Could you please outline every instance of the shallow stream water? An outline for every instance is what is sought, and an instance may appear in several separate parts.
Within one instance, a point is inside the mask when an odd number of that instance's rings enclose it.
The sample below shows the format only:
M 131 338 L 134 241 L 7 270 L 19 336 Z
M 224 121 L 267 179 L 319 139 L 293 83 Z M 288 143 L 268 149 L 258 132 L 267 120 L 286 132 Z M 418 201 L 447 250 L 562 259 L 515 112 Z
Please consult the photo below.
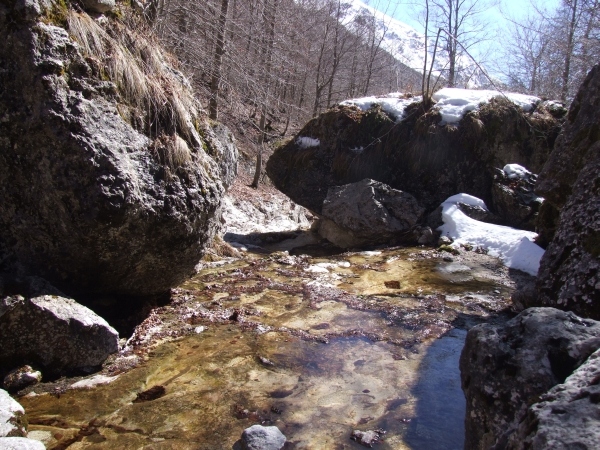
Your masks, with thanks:
M 210 264 L 173 293 L 170 304 L 154 310 L 140 326 L 119 355 L 106 365 L 99 380 L 112 383 L 77 389 L 68 386 L 79 379 L 65 379 L 43 385 L 19 400 L 28 412 L 30 436 L 44 441 L 49 449 L 236 449 L 243 430 L 253 424 L 277 425 L 288 438 L 287 449 L 350 449 L 365 448 L 350 439 L 353 430 L 384 430 L 380 449 L 461 449 L 463 445 L 464 398 L 460 386 L 458 361 L 468 327 L 484 321 L 506 321 L 510 294 L 516 284 L 507 270 L 494 258 L 466 251 L 458 255 L 419 248 L 341 254 L 327 257 L 291 256 L 284 252 L 245 254 L 242 258 Z

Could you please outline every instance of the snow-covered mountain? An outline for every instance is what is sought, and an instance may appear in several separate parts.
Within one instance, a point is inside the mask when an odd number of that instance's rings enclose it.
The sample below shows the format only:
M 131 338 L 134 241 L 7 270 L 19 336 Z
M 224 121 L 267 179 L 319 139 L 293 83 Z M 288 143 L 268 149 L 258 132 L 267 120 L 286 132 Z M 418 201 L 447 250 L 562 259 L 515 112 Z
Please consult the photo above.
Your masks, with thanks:
M 349 29 L 353 29 L 360 23 L 371 22 L 374 17 L 378 35 L 383 37 L 380 47 L 389 53 L 402 64 L 418 72 L 423 74 L 424 61 L 425 37 L 412 27 L 366 4 L 360 0 L 342 0 L 347 7 L 344 22 Z M 474 88 L 480 87 L 488 84 L 486 78 L 467 55 L 463 55 L 457 62 L 457 87 Z M 449 66 L 447 57 L 443 49 L 438 45 L 433 73 L 435 77 L 441 73 L 443 77 Z M 429 38 L 427 71 L 430 67 L 434 45 L 434 41 Z

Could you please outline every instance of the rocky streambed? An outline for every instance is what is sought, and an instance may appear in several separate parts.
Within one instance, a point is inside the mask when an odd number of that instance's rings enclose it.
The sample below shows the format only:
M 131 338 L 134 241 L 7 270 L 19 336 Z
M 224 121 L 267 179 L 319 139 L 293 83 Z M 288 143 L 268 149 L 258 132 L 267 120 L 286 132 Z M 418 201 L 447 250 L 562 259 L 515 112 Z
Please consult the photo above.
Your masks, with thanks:
M 465 399 L 461 389 L 458 362 L 468 328 L 483 321 L 502 322 L 511 317 L 509 296 L 517 284 L 529 281 L 527 275 L 508 271 L 496 258 L 466 250 L 457 255 L 424 248 L 399 248 L 365 252 L 349 252 L 327 256 L 309 256 L 325 249 L 315 245 L 286 251 L 263 250 L 207 265 L 193 278 L 172 292 L 170 303 L 152 311 L 115 358 L 111 359 L 100 374 L 84 379 L 62 379 L 36 386 L 19 399 L 29 417 L 29 436 L 43 441 L 49 449 L 117 448 L 188 449 L 238 448 L 241 431 L 253 424 L 276 425 L 289 439 L 285 448 L 308 449 L 365 448 L 350 438 L 354 430 L 373 431 L 382 439 L 377 448 L 459 449 L 463 447 Z M 278 243 L 277 248 L 293 247 L 287 243 Z

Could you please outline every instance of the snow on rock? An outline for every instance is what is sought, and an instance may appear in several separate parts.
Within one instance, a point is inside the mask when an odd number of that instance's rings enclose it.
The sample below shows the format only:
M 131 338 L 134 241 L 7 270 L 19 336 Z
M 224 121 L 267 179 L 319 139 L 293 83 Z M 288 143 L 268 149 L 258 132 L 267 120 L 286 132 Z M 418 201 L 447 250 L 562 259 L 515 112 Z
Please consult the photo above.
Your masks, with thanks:
M 504 166 L 503 170 L 509 179 L 522 179 L 531 174 L 532 173 L 522 166 L 517 164 L 508 164 Z
M 422 98 L 421 96 L 417 96 L 405 99 L 404 94 L 398 93 L 393 93 L 383 96 L 374 96 L 345 100 L 339 104 L 343 106 L 355 106 L 365 111 L 376 105 L 380 105 L 383 111 L 387 114 L 393 117 L 400 122 L 403 118 L 406 107 L 413 103 L 420 102 Z
M 453 239 L 453 246 L 457 247 L 461 244 L 468 244 L 486 249 L 489 255 L 500 258 L 507 267 L 520 270 L 531 275 L 536 276 L 544 250 L 533 242 L 536 234 L 532 232 L 520 230 L 508 227 L 481 222 L 468 217 L 458 207 L 457 203 L 465 203 L 475 206 L 487 208 L 484 202 L 467 194 L 458 194 L 447 199 L 442 205 L 442 218 L 445 224 L 438 228 L 442 234 Z
M 445 88 L 433 94 L 432 98 L 437 102 L 436 107 L 439 109 L 442 116 L 442 124 L 452 123 L 456 123 L 460 121 L 466 112 L 476 110 L 481 104 L 486 103 L 494 97 L 501 96 L 507 98 L 525 111 L 530 111 L 535 105 L 541 101 L 538 97 L 514 93 L 504 93 L 494 90 L 478 90 L 451 88 Z
M 309 148 L 316 147 L 320 145 L 320 139 L 302 136 L 296 139 L 296 143 L 300 148 L 304 149 Z

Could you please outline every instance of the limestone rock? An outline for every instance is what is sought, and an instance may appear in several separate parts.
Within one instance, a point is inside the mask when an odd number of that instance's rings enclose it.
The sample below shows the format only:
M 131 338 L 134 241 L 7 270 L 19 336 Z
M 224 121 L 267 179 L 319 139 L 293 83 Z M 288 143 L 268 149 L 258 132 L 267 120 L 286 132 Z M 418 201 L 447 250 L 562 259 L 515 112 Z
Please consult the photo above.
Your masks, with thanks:
M 530 306 L 549 306 L 572 311 L 581 316 L 600 319 L 600 107 L 600 65 L 596 65 L 592 70 L 582 85 L 570 109 L 567 122 L 548 163 L 540 175 L 536 191 L 561 211 L 556 232 L 541 261 L 538 277 L 538 300 Z
M 41 442 L 36 440 L 22 437 L 0 437 L 0 449 L 5 450 L 44 450 L 46 449 L 45 445 Z
M 114 9 L 116 5 L 116 0 L 82 0 L 85 9 L 92 12 L 103 14 L 110 11 Z
M 556 386 L 541 396 L 540 401 L 529 408 L 525 417 L 514 434 L 509 439 L 506 450 L 517 450 L 576 449 L 592 449 L 597 448 L 600 441 L 600 371 L 600 350 L 597 350 L 589 359 L 561 384 Z
M 103 14 L 115 8 L 116 4 L 115 0 L 83 0 L 84 9 L 94 12 Z
M 510 163 L 520 164 L 537 174 L 549 155 L 563 119 L 556 119 L 542 103 L 530 112 L 525 112 L 508 101 L 495 99 L 475 112 L 467 114 L 457 126 L 443 126 L 435 109 L 424 110 L 420 103 L 407 107 L 404 119 L 399 122 L 389 117 L 378 106 L 364 112 L 353 107 L 337 106 L 308 122 L 298 134 L 298 138 L 275 150 L 266 165 L 267 173 L 276 187 L 297 203 L 319 214 L 330 187 L 344 185 L 368 178 L 382 182 L 393 188 L 411 193 L 428 212 L 433 211 L 448 197 L 463 192 L 476 196 L 491 205 L 491 191 L 495 169 Z M 299 137 L 309 137 L 319 141 L 319 146 L 303 146 Z M 546 139 L 539 139 L 541 130 Z
M 247 450 L 280 450 L 284 445 L 286 441 L 286 438 L 276 426 L 271 426 L 253 425 L 243 431 L 241 440 L 242 442 L 242 449 Z
M 536 402 L 540 396 L 556 385 L 564 382 L 600 345 L 600 322 L 579 318 L 575 314 L 551 308 L 530 308 L 503 325 L 482 324 L 472 328 L 468 334 L 460 360 L 462 386 L 467 402 L 465 426 L 465 449 L 488 449 L 500 441 L 505 440 L 516 428 L 530 405 Z
M 90 371 L 102 364 L 107 357 L 118 350 L 118 333 L 103 319 L 87 308 L 68 298 L 47 295 L 28 299 L 21 296 L 6 297 L 0 300 L 0 366 L 8 368 L 15 367 L 28 363 L 44 368 L 50 376 L 75 371 Z
M 19 437 L 26 436 L 26 430 L 27 424 L 24 416 L 25 412 L 22 406 L 17 402 L 4 390 L 0 389 L 0 437 Z
M 10 372 L 4 377 L 3 384 L 3 388 L 10 392 L 16 392 L 29 386 L 39 383 L 42 378 L 41 372 L 34 370 L 30 365 L 25 365 Z
M 358 182 L 337 187 L 331 187 L 323 204 L 322 211 L 323 221 L 319 229 L 320 234 L 334 244 L 343 248 L 357 247 L 372 244 L 387 243 L 409 232 L 417 223 L 424 211 L 412 195 L 392 188 L 382 183 L 368 179 Z
M 3 94 L 0 98 L 0 249 L 1 271 L 43 277 L 69 295 L 106 295 L 146 296 L 164 293 L 190 276 L 208 244 L 219 229 L 221 199 L 236 170 L 237 151 L 230 135 L 222 128 L 213 131 L 183 76 L 163 61 L 158 78 L 167 84 L 165 105 L 172 105 L 159 119 L 140 105 L 146 104 L 126 93 L 119 80 L 105 80 L 106 74 L 101 70 L 104 54 L 133 55 L 143 53 L 147 44 L 134 33 L 126 41 L 137 48 L 88 56 L 70 32 L 45 15 L 44 11 L 58 11 L 94 30 L 99 26 L 116 27 L 109 17 L 100 23 L 83 12 L 65 11 L 65 3 L 57 0 L 6 0 L 0 8 L 0 84 Z M 133 59 L 120 62 L 145 76 L 145 63 Z M 141 91 L 151 87 L 147 78 L 138 79 Z M 114 40 L 103 44 L 108 48 L 124 45 Z M 128 33 L 122 25 L 115 33 Z M 105 31 L 99 39 L 110 39 Z

